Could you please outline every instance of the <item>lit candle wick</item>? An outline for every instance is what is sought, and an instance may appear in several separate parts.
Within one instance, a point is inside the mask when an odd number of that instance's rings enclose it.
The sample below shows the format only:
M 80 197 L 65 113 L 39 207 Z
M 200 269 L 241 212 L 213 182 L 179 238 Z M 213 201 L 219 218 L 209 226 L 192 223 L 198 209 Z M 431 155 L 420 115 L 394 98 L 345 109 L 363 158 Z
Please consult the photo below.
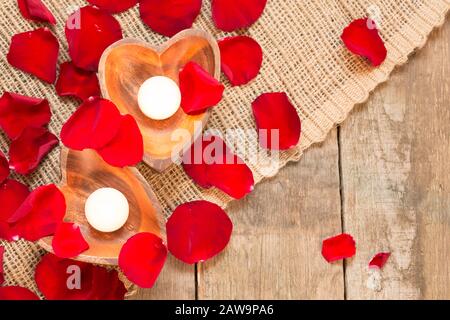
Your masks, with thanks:
M 141 111 L 148 117 L 154 120 L 164 120 L 170 118 L 176 113 L 180 106 L 181 100 L 181 92 L 176 82 L 169 78 L 164 76 L 156 76 L 150 78 L 143 83 L 140 88 L 138 94 L 138 104 Z
M 129 216 L 129 205 L 126 197 L 118 190 L 111 188 L 101 188 L 92 193 L 88 198 L 85 204 L 85 213 L 87 220 L 92 227 L 97 230 L 103 232 L 113 232 L 118 230 L 124 226 Z

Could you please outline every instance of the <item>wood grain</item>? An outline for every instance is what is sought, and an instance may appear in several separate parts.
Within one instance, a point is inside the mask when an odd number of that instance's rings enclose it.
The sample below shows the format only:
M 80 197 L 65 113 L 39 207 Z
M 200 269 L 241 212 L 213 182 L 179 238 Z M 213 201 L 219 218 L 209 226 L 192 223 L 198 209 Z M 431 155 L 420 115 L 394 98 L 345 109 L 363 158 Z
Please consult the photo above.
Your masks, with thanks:
M 330 138 L 320 147 L 314 147 L 307 153 L 299 164 L 291 164 L 284 169 L 273 179 L 257 186 L 255 191 L 245 200 L 233 203 L 228 211 L 235 227 L 230 245 L 224 253 L 210 261 L 198 266 L 198 299 L 301 299 L 305 298 L 342 299 L 344 295 L 343 270 L 342 263 L 330 265 L 326 263 L 320 254 L 322 239 L 340 232 L 341 228 L 338 167 L 338 152 L 336 131 L 333 131 Z
M 357 108 L 342 127 L 340 136 L 343 192 L 343 213 L 345 230 L 355 236 L 358 248 L 356 258 L 346 265 L 346 291 L 348 299 L 409 299 L 450 298 L 450 263 L 448 257 L 450 253 L 450 86 L 449 78 L 450 24 L 446 23 L 444 29 L 435 32 L 424 49 L 411 59 L 410 63 L 394 74 L 387 84 L 381 87 L 365 106 Z M 377 251 L 391 251 L 393 255 L 382 272 L 369 272 L 367 266 L 369 260 Z

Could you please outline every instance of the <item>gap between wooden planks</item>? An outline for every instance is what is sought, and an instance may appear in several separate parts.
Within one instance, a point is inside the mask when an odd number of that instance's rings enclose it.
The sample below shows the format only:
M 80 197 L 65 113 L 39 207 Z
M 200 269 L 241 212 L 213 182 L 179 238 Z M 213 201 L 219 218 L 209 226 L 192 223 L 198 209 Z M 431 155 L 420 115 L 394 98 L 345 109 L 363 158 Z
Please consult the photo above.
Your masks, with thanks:
M 397 299 L 450 299 L 450 38 L 450 23 L 446 22 L 443 28 L 434 32 L 425 48 L 412 57 L 409 63 L 395 72 L 387 83 L 378 88 L 367 103 L 357 107 L 341 127 L 333 131 L 324 143 L 307 151 L 299 163 L 289 165 L 276 177 L 257 186 L 255 192 L 243 201 L 233 203 L 228 211 L 234 222 L 235 230 L 230 246 L 218 257 L 197 267 L 184 265 L 170 258 L 155 288 L 140 291 L 135 299 Z M 345 263 L 327 264 L 320 253 L 322 239 L 339 233 L 343 230 L 353 235 L 357 243 L 357 255 Z M 367 265 L 372 255 L 382 250 L 391 251 L 393 255 L 380 275 L 368 271 Z

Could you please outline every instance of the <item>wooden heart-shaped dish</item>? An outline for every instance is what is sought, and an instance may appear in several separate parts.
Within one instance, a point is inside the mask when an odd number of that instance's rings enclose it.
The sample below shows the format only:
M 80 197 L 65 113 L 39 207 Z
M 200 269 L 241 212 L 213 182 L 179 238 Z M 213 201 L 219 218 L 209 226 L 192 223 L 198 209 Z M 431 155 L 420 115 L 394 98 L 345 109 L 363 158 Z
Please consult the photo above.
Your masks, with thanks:
M 117 42 L 105 50 L 99 64 L 99 79 L 103 96 L 114 102 L 123 114 L 131 114 L 136 120 L 141 130 L 144 140 L 144 161 L 153 168 L 159 171 L 163 171 L 172 164 L 172 155 L 180 151 L 199 136 L 208 118 L 208 112 L 197 115 L 187 115 L 180 107 L 175 115 L 166 120 L 159 121 L 150 119 L 143 114 L 138 105 L 138 92 L 141 85 L 149 78 L 155 76 L 166 76 L 179 83 L 178 73 L 190 60 L 195 62 L 217 79 L 220 77 L 220 52 L 216 40 L 210 35 L 200 30 L 194 29 L 188 29 L 176 35 L 160 47 L 155 47 L 142 41 L 133 39 L 124 39 Z M 181 135 L 179 130 L 184 130 Z
M 62 178 L 59 187 L 66 199 L 67 210 L 64 221 L 78 224 L 85 239 L 91 248 L 75 259 L 95 264 L 118 265 L 118 257 L 122 246 L 134 234 L 142 232 L 151 232 L 165 239 L 161 226 L 163 221 L 159 204 L 149 185 L 136 168 L 119 168 L 108 165 L 94 150 L 75 151 L 63 148 L 61 152 L 61 164 Z M 90 226 L 85 215 L 85 203 L 90 194 L 98 189 L 108 187 L 116 189 L 123 193 L 129 202 L 129 217 L 125 225 L 116 232 L 108 233 L 99 232 Z M 46 237 L 38 243 L 47 251 L 52 252 L 52 237 Z

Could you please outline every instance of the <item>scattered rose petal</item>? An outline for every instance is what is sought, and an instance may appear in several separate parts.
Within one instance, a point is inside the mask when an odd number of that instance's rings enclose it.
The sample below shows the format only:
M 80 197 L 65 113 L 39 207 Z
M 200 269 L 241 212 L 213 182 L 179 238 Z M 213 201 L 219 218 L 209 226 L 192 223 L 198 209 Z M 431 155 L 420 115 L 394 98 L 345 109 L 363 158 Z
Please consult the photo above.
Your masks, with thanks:
M 40 22 L 48 22 L 52 24 L 56 24 L 56 19 L 47 7 L 43 4 L 41 0 L 18 0 L 18 4 L 20 11 L 24 18 Z
M 204 188 L 209 188 L 213 186 L 221 190 L 236 199 L 240 199 L 252 191 L 254 187 L 254 179 L 253 174 L 249 167 L 236 155 L 229 149 L 224 141 L 219 136 L 205 136 L 202 141 L 196 141 L 186 153 L 183 158 L 183 167 L 186 173 L 197 183 Z
M 12 37 L 11 45 L 7 57 L 8 62 L 13 66 L 23 71 L 34 75 L 42 80 L 52 84 L 56 81 L 56 74 L 57 62 L 59 51 L 59 42 L 49 29 L 45 28 L 41 28 L 33 31 L 17 34 Z
M 0 201 L 2 209 L 0 211 L 0 239 L 4 239 L 9 241 L 13 240 L 14 235 L 8 222 L 11 217 L 22 204 L 28 196 L 30 192 L 27 186 L 15 180 L 7 179 L 4 183 L 0 185 Z
M 38 264 L 35 271 L 35 277 L 36 283 L 41 293 L 49 300 L 104 300 L 108 299 L 123 300 L 126 292 L 126 288 L 118 278 L 118 274 L 116 270 L 109 271 L 104 268 L 83 262 L 72 260 L 59 258 L 52 254 L 46 254 Z M 77 288 L 75 281 L 79 275 L 81 282 Z M 68 283 L 72 286 L 70 289 Z
M 51 184 L 52 185 L 42 186 L 31 192 L 22 204 L 8 220 L 17 236 L 29 241 L 37 241 L 43 237 L 53 235 L 64 217 L 66 212 L 66 204 L 64 195 L 55 185 Z
M 225 38 L 219 41 L 219 46 L 221 54 L 221 66 L 223 71 L 233 86 L 243 85 L 246 84 L 255 78 L 259 73 L 262 65 L 263 57 L 263 51 L 259 44 L 253 39 L 247 36 L 237 36 Z
M 17 286 L 9 286 L 5 287 L 0 287 L 0 301 L 3 300 L 40 300 L 38 296 L 36 294 L 29 290 L 29 289 Z
M 137 164 L 142 161 L 144 152 L 143 147 L 143 138 L 139 128 L 133 116 L 129 115 L 124 115 L 122 118 L 119 129 L 115 137 L 108 144 L 101 148 L 97 149 L 97 151 L 102 158 L 110 165 L 119 167 L 132 166 Z
M 10 160 L 9 161 L 10 168 L 16 171 L 17 173 L 25 175 L 32 173 L 39 165 L 41 161 L 54 147 L 58 145 L 58 139 L 55 135 L 51 133 L 45 128 L 29 128 L 31 127 L 25 129 L 21 136 L 15 140 L 13 140 L 10 146 L 9 155 Z
M 3 246 L 0 246 L 0 287 L 4 282 L 4 275 L 3 264 L 4 254 L 5 250 Z
M 219 254 L 228 245 L 232 232 L 233 226 L 231 221 L 225 212 L 216 204 L 206 201 L 195 201 L 183 204 L 176 208 L 172 215 L 168 220 L 166 225 L 168 245 L 168 249 L 175 257 L 184 262 L 190 264 L 205 261 Z
M 376 254 L 369 263 L 369 268 L 375 268 L 382 269 L 388 260 L 391 254 L 391 253 L 386 252 L 383 252 Z
M 326 261 L 330 263 L 335 261 L 340 260 L 354 256 L 356 252 L 355 242 L 352 236 L 348 234 L 341 234 L 334 237 L 327 239 L 323 241 L 322 250 L 322 254 Z
M 132 282 L 143 288 L 151 288 L 156 281 L 165 263 L 167 256 L 167 249 L 161 238 L 151 233 L 139 233 L 130 238 L 122 247 L 119 257 L 119 266 L 127 278 Z
M 199 14 L 203 0 L 141 0 L 139 5 L 141 18 L 151 29 L 163 35 L 170 37 L 185 29 L 191 28 L 193 23 Z
M 181 107 L 183 108 L 184 112 L 191 115 L 205 112 L 207 109 L 216 105 L 222 100 L 223 93 L 225 88 L 222 84 L 201 67 L 201 66 L 194 62 L 189 62 L 181 71 L 179 75 L 180 90 L 182 96 Z
M 104 11 L 108 12 L 113 14 L 122 12 L 127 10 L 131 8 L 137 4 L 139 0 L 114 0 L 116 1 L 108 0 L 86 0 L 90 3 L 98 7 Z
M 10 173 L 9 168 L 8 162 L 3 153 L 0 150 L 0 185 L 7 179 Z
M 61 223 L 57 228 L 52 241 L 52 247 L 55 255 L 61 258 L 73 258 L 79 255 L 83 252 L 89 249 L 89 246 L 82 234 L 79 226 L 72 223 Z
M 13 93 L 5 92 L 0 99 L 0 126 L 11 140 L 17 139 L 27 127 L 39 128 L 48 124 L 51 118 L 51 112 L 48 100 L 29 97 Z
M 221 30 L 229 32 L 237 30 L 237 29 L 246 28 L 250 26 L 258 20 L 262 14 L 266 6 L 267 0 L 212 0 L 212 15 L 214 23 Z
M 96 72 L 86 71 L 77 67 L 71 62 L 66 62 L 61 65 L 60 70 L 60 74 L 58 80 L 56 84 L 56 90 L 59 96 L 63 97 L 66 96 L 70 96 L 85 100 L 90 97 L 95 97 L 101 95 L 99 83 Z
M 252 104 L 253 112 L 259 132 L 260 138 L 260 147 L 273 150 L 287 150 L 297 145 L 300 139 L 301 131 L 301 121 L 296 110 L 285 93 L 266 93 L 258 97 Z
M 116 106 L 108 100 L 96 97 L 86 100 L 69 119 L 64 125 L 61 132 L 61 139 L 64 145 L 74 150 L 97 149 L 107 145 L 117 134 L 122 122 L 122 118 Z
M 387 56 L 387 51 L 383 41 L 379 34 L 375 23 L 373 20 L 365 18 L 366 19 L 359 19 L 355 20 L 348 26 L 344 30 L 341 37 L 348 50 L 355 54 L 366 58 L 371 62 L 373 66 L 378 66 L 383 63 Z
M 76 11 L 69 17 L 65 28 L 65 32 L 69 47 L 69 53 L 72 60 L 75 65 L 80 68 L 89 71 L 97 71 L 101 56 L 106 48 L 118 40 L 122 39 L 122 31 L 119 22 L 110 14 L 92 6 L 86 6 Z

